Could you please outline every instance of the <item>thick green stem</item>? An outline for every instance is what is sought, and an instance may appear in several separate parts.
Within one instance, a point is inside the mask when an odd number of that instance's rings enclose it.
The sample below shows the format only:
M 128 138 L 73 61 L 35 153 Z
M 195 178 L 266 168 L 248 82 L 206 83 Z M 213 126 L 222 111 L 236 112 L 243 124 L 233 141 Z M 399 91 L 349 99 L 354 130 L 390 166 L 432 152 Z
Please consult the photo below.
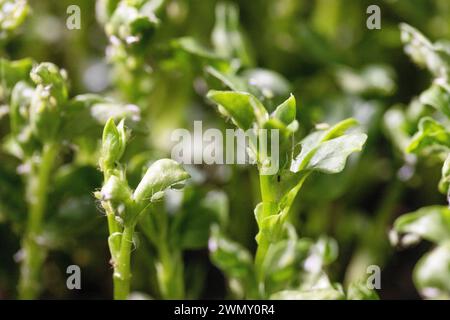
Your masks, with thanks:
M 41 235 L 42 229 L 42 222 L 47 205 L 48 190 L 50 177 L 58 150 L 58 144 L 54 143 L 48 143 L 43 146 L 41 160 L 36 171 L 32 171 L 28 183 L 28 197 L 29 211 L 27 225 L 24 237 L 22 241 L 23 258 L 21 266 L 21 270 L 19 284 L 19 299 L 33 299 L 37 297 L 40 291 L 40 276 L 42 265 L 46 256 L 46 252 L 45 248 L 41 247 L 38 240 Z
M 261 195 L 263 206 L 263 216 L 267 217 L 271 215 L 273 210 L 276 203 L 276 193 L 274 190 L 274 176 L 266 175 L 259 175 L 260 183 Z M 263 277 L 262 265 L 265 257 L 269 248 L 270 244 L 265 238 L 261 238 L 257 248 L 255 259 L 255 265 L 257 272 L 257 276 L 258 282 L 263 283 Z
M 263 202 L 274 202 L 276 199 L 276 195 L 273 189 L 274 189 L 274 184 L 273 186 L 274 180 L 274 176 L 270 175 L 260 175 L 259 178 L 260 178 L 260 182 L 261 196 Z
M 113 233 L 120 232 L 120 230 L 117 222 L 115 218 L 115 214 L 114 211 L 109 202 L 102 202 L 102 205 L 105 211 L 107 217 L 109 233 L 111 236 Z
M 114 280 L 114 300 L 124 300 L 128 298 L 130 290 L 130 281 L 131 277 L 130 266 L 131 249 L 133 244 L 134 224 L 130 226 L 125 226 L 123 230 L 120 247 L 120 249 L 114 269 L 113 282 Z

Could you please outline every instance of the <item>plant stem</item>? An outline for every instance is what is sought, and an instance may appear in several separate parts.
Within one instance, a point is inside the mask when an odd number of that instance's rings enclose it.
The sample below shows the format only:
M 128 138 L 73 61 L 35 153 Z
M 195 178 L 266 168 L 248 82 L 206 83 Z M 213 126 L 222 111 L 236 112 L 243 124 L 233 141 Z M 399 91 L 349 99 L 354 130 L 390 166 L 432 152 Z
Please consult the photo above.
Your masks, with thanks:
M 27 225 L 24 237 L 22 241 L 23 258 L 21 266 L 21 270 L 19 284 L 19 299 L 33 299 L 37 297 L 40 291 L 40 276 L 42 265 L 46 256 L 46 252 L 45 248 L 41 247 L 38 240 L 41 235 L 42 229 L 42 222 L 47 206 L 48 189 L 50 176 L 57 154 L 59 148 L 57 143 L 48 143 L 43 146 L 41 158 L 37 172 L 32 171 L 28 183 L 28 197 L 29 211 Z
M 274 189 L 273 180 L 274 175 L 260 175 L 259 178 L 260 178 L 260 182 L 261 196 L 263 202 L 267 203 L 271 203 L 275 202 L 276 195 L 273 189 Z M 270 215 L 270 207 L 267 207 L 267 211 L 268 209 Z
M 102 201 L 102 205 L 105 211 L 107 217 L 109 233 L 111 235 L 116 232 L 120 232 L 120 230 L 116 220 L 115 219 L 115 215 L 114 211 L 109 202 L 104 201 L 103 203 Z
M 275 204 L 276 198 L 276 193 L 274 192 L 273 177 L 275 176 L 267 175 L 260 175 L 260 185 L 261 195 L 263 206 L 263 216 L 266 217 L 271 215 Z M 262 266 L 264 259 L 269 248 L 270 244 L 265 238 L 260 240 L 257 249 L 255 259 L 255 265 L 257 272 L 257 278 L 260 283 L 263 281 L 263 277 Z
M 167 246 L 167 244 L 163 242 L 158 248 L 159 252 L 159 256 L 161 265 L 157 267 L 158 275 L 158 280 L 161 292 L 164 299 L 184 299 L 184 290 L 183 267 L 181 253 L 179 252 L 172 253 Z
M 131 280 L 130 263 L 131 250 L 133 243 L 133 237 L 135 225 L 134 224 L 124 227 L 121 240 L 120 249 L 116 265 L 114 267 L 114 273 L 113 277 L 114 285 L 114 300 L 124 300 L 128 298 L 130 290 L 130 278 Z

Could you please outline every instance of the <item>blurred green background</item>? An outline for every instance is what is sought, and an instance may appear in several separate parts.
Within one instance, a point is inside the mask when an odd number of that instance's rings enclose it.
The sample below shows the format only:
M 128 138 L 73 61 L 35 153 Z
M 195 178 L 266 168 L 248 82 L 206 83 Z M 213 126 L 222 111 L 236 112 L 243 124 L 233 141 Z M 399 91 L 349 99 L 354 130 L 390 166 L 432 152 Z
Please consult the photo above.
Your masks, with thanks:
M 379 294 L 382 299 L 410 299 L 419 297 L 411 279 L 412 270 L 419 257 L 431 246 L 425 242 L 411 249 L 397 251 L 389 245 L 387 234 L 394 219 L 404 213 L 432 204 L 445 204 L 445 197 L 438 193 L 436 186 L 440 176 L 440 164 L 412 158 L 404 154 L 388 111 L 394 108 L 405 109 L 412 99 L 429 86 L 430 76 L 415 66 L 404 53 L 398 23 L 405 22 L 415 27 L 432 39 L 450 39 L 450 2 L 446 0 L 388 0 L 384 1 L 314 0 L 245 0 L 233 1 L 239 9 L 239 21 L 246 48 L 246 67 L 272 70 L 286 79 L 283 89 L 294 94 L 299 105 L 300 136 L 319 123 L 336 121 L 350 116 L 357 118 L 370 136 L 363 153 L 337 176 L 316 175 L 309 180 L 297 199 L 292 220 L 300 235 L 316 238 L 325 234 L 336 239 L 339 246 L 339 258 L 329 269 L 333 281 L 347 282 L 363 274 L 368 263 L 382 266 L 382 285 Z M 116 84 L 113 67 L 105 58 L 108 39 L 96 16 L 96 2 L 92 0 L 31 0 L 32 12 L 18 33 L 0 49 L 0 55 L 12 59 L 30 57 L 37 61 L 50 61 L 67 70 L 73 95 L 88 92 L 96 92 L 113 96 L 125 102 L 138 104 L 143 112 L 145 128 L 136 134 L 126 156 L 138 165 L 139 161 L 132 154 L 144 144 L 151 150 L 145 157 L 152 158 L 171 155 L 167 136 L 171 129 L 181 127 L 192 128 L 193 120 L 202 120 L 212 127 L 226 128 L 204 97 L 207 75 L 202 62 L 173 46 L 174 39 L 190 36 L 206 47 L 213 47 L 211 36 L 214 28 L 216 0 L 167 0 L 158 14 L 161 23 L 152 38 L 145 56 L 152 68 L 142 93 L 136 94 Z M 101 174 L 96 169 L 96 159 L 87 153 L 78 155 L 78 167 L 59 168 L 52 190 L 50 205 L 56 231 L 49 229 L 55 250 L 50 253 L 44 268 L 44 298 L 111 298 L 111 270 L 108 266 L 109 254 L 106 241 L 106 222 L 91 193 L 101 186 Z M 19 249 L 21 226 L 27 210 L 22 198 L 23 186 L 16 169 L 18 162 L 4 152 L 0 152 L 0 298 L 15 298 L 18 269 L 14 256 Z M 256 228 L 252 211 L 258 200 L 254 169 L 243 168 L 200 166 L 199 194 L 222 188 L 228 196 L 230 206 L 229 233 L 233 239 L 254 251 Z M 209 262 L 207 249 L 185 251 L 183 258 L 188 266 L 185 277 L 191 277 L 188 298 L 223 298 L 227 296 L 223 275 Z M 156 297 L 154 272 L 151 262 L 152 250 L 143 239 L 133 259 L 133 288 Z M 67 291 L 65 269 L 70 263 L 82 267 L 82 291 Z M 81 30 L 66 29 L 67 7 L 75 3 L 81 7 Z M 381 7 L 381 30 L 368 30 L 366 8 L 374 3 Z M 0 138 L 8 133 L 8 116 L 0 116 Z M 68 163 L 73 155 L 69 147 L 64 155 Z M 136 176 L 141 170 L 131 167 L 130 172 Z M 411 125 L 410 134 L 415 132 L 417 126 Z M 58 238 L 61 232 L 71 237 Z

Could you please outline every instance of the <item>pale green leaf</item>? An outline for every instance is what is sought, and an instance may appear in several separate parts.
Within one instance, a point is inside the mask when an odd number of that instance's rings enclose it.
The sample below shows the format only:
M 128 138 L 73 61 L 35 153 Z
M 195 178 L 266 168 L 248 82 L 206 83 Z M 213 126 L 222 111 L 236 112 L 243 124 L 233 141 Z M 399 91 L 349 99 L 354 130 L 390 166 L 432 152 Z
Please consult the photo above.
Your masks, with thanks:
M 425 117 L 420 120 L 419 125 L 419 130 L 413 137 L 408 147 L 407 148 L 407 152 L 414 153 L 426 152 L 430 151 L 439 150 L 448 150 L 450 147 L 450 132 L 446 130 L 444 126 L 435 120 L 429 117 Z
M 211 90 L 208 93 L 207 97 L 212 101 L 216 103 L 220 106 L 219 111 L 226 116 L 230 117 L 235 125 L 244 130 L 251 128 L 255 122 L 262 124 L 268 117 L 267 112 L 259 100 L 249 93 L 244 92 L 222 91 Z
M 135 190 L 133 197 L 136 202 L 150 201 L 154 201 L 161 196 L 161 192 L 170 187 L 172 187 L 185 182 L 191 176 L 183 169 L 182 165 L 175 161 L 170 159 L 162 159 L 153 163 L 147 170 L 144 176 Z
M 420 259 L 414 270 L 413 277 L 415 284 L 422 296 L 428 299 L 450 299 L 450 242 L 446 242 L 437 247 Z
M 403 215 L 396 220 L 394 224 L 394 230 L 397 234 L 412 237 L 419 237 L 434 242 L 439 243 L 450 239 L 450 209 L 445 206 L 430 206 L 428 207 L 424 207 L 414 212 Z M 394 239 L 399 237 L 397 235 Z

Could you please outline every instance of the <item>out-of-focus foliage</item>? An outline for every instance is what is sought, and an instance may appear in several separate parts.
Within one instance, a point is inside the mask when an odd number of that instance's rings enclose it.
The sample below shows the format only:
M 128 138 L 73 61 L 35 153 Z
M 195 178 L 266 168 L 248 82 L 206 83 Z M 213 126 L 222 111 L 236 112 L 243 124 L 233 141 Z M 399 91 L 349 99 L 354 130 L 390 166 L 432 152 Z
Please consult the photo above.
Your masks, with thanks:
M 0 3 L 0 43 L 8 38 L 16 29 L 22 25 L 30 9 L 26 0 L 2 0 Z
M 450 88 L 449 74 L 450 70 L 450 45 L 444 41 L 432 43 L 418 31 L 409 25 L 401 24 L 402 34 L 402 40 L 405 45 L 405 51 L 412 59 L 416 63 L 427 68 L 434 78 L 432 86 L 420 95 L 420 103 L 433 108 L 430 115 L 421 118 L 418 125 L 418 130 L 411 139 L 406 149 L 407 152 L 431 158 L 435 157 L 444 162 L 441 179 L 439 183 L 439 190 L 449 198 L 448 168 L 449 164 L 450 136 L 449 126 Z M 437 247 L 420 259 L 414 270 L 414 281 L 421 294 L 426 298 L 443 299 L 450 299 L 450 249 L 449 245 L 450 235 L 450 209 L 446 206 L 429 206 L 422 208 L 415 212 L 402 216 L 395 221 L 392 237 L 394 244 L 398 242 L 403 245 L 412 245 L 420 239 L 424 239 L 435 243 Z
M 44 154 L 53 159 L 39 244 L 43 249 L 40 298 L 111 298 L 111 252 L 108 250 L 108 222 L 93 194 L 118 195 L 121 202 L 127 199 L 143 177 L 155 183 L 155 176 L 151 166 L 158 159 L 170 157 L 174 128 L 193 129 L 193 121 L 203 120 L 203 128 L 227 129 L 236 126 L 281 129 L 283 141 L 280 168 L 284 169 L 278 183 L 278 176 L 267 182 L 279 187 L 269 211 L 261 203 L 259 177 L 255 166 L 197 165 L 184 167 L 191 177 L 182 190 L 167 190 L 162 194 L 138 187 L 145 199 L 159 200 L 152 205 L 151 214 L 140 215 L 133 238 L 131 273 L 132 296 L 144 293 L 153 298 L 234 298 L 263 295 L 265 298 L 370 299 L 378 295 L 366 287 L 367 265 L 381 266 L 381 289 L 376 291 L 381 298 L 449 298 L 448 212 L 445 196 L 450 185 L 449 134 L 449 42 L 450 41 L 450 7 L 447 0 L 369 1 L 330 0 L 0 0 L 0 298 L 15 298 L 30 207 L 30 177 L 38 177 Z M 254 257 L 262 239 L 273 237 L 273 228 L 280 230 L 278 241 L 268 249 L 260 264 L 264 270 L 264 295 L 259 294 Z M 118 125 L 119 143 L 110 146 L 111 154 L 102 151 L 102 129 L 110 117 L 117 122 L 126 117 L 123 128 L 132 129 L 126 135 Z M 70 291 L 66 287 L 66 266 L 77 263 L 83 269 L 83 291 Z M 381 30 L 367 30 L 367 6 L 377 4 L 381 10 Z M 66 28 L 67 7 L 74 4 L 81 8 L 81 30 Z M 116 165 L 120 157 L 119 181 L 103 181 L 97 167 Z M 427 242 L 398 252 L 389 245 L 388 231 L 393 227 L 396 233 L 390 234 L 403 248 L 421 238 Z M 219 111 L 228 121 L 221 120 L 212 104 L 220 104 Z M 113 248 L 118 236 L 110 237 L 109 245 Z M 57 150 L 43 146 L 56 142 Z M 344 133 L 347 125 L 360 124 Z M 126 136 L 126 148 L 120 142 Z M 167 185 L 158 184 L 158 192 Z

